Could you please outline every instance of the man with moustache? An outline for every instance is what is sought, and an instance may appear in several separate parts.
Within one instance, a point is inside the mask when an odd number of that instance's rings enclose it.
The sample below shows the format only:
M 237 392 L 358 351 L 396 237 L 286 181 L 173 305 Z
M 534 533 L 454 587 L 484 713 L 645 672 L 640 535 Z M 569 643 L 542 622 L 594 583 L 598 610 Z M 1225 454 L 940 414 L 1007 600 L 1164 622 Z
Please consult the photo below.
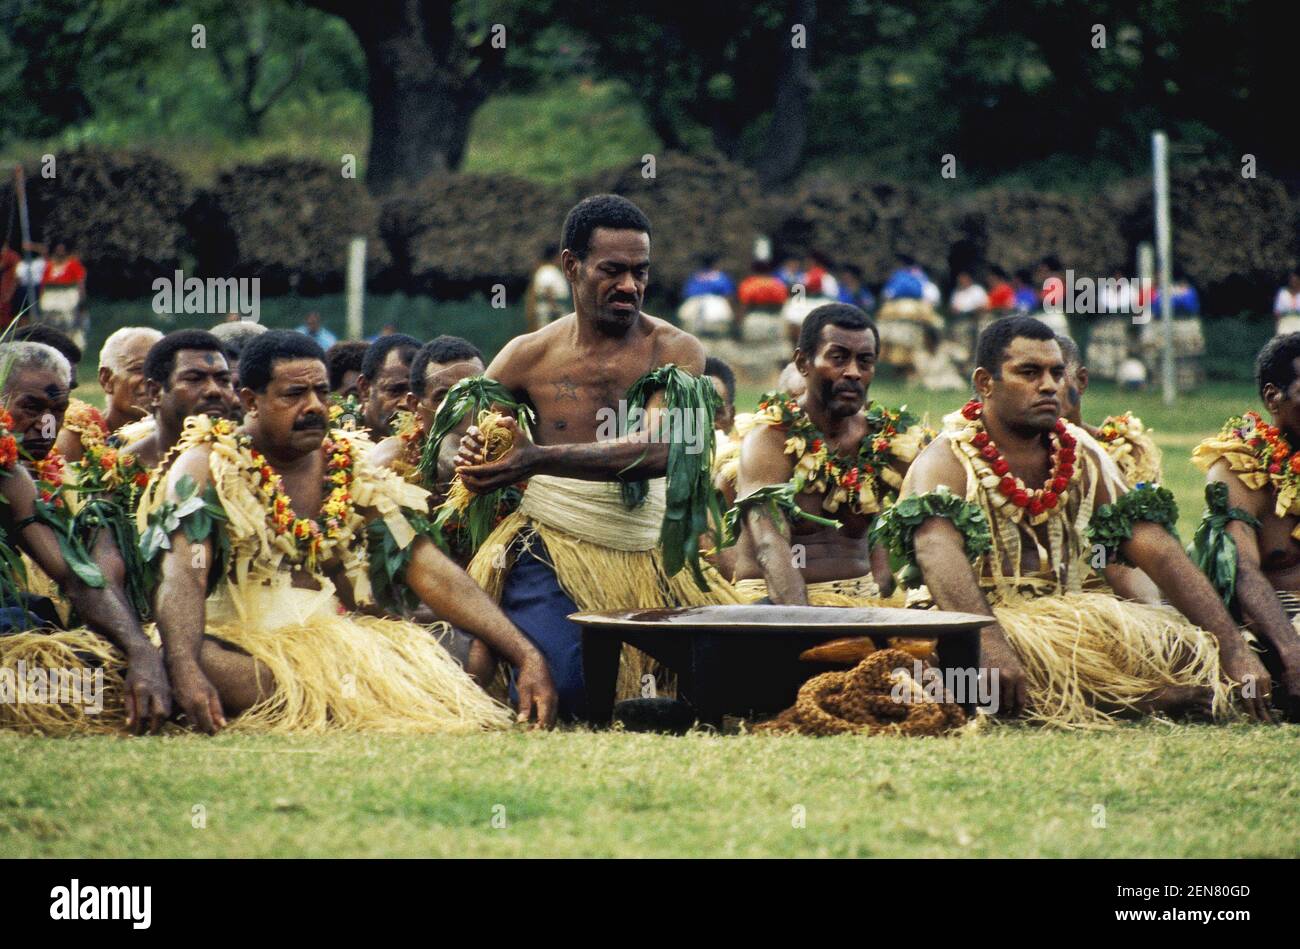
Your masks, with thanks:
M 421 346 L 420 341 L 406 334 L 393 333 L 381 336 L 370 344 L 363 359 L 357 383 L 357 392 L 362 408 L 362 424 L 369 429 L 371 439 L 377 442 L 389 436 L 397 413 L 404 408 L 409 386 L 411 363 Z
M 717 397 L 703 373 L 706 353 L 696 338 L 641 310 L 650 271 L 651 222 L 631 201 L 617 195 L 594 195 L 581 200 L 567 215 L 562 231 L 561 265 L 573 291 L 574 312 L 508 343 L 487 368 L 486 376 L 536 413 L 530 438 L 511 417 L 502 422 L 513 442 L 505 456 L 487 462 L 483 434 L 473 425 L 462 441 L 456 463 L 459 476 L 471 492 L 482 494 L 528 482 L 519 509 L 503 521 L 476 554 L 469 571 L 544 654 L 557 685 L 562 715 L 582 715 L 585 705 L 580 629 L 566 617 L 574 611 L 663 607 L 737 600 L 729 590 L 702 591 L 688 571 L 668 571 L 668 557 L 678 564 L 698 557 L 698 536 L 708 519 L 692 532 L 686 512 L 704 496 L 693 487 L 669 490 L 670 442 L 678 437 L 678 474 L 697 475 L 694 465 L 703 465 L 703 490 L 711 492 L 707 477 L 713 456 L 712 423 Z M 681 431 L 660 430 L 661 408 L 698 423 L 700 442 L 695 455 L 682 451 Z M 646 407 L 650 424 L 634 433 L 609 432 L 608 421 Z M 640 679 L 629 663 L 628 679 Z M 671 538 L 671 547 L 661 547 L 661 537 Z
M 1148 485 L 1131 490 L 1109 473 L 1097 448 L 1060 415 L 1067 364 L 1051 327 L 1031 317 L 1007 317 L 981 332 L 973 381 L 977 397 L 945 420 L 945 430 L 912 464 L 898 500 L 873 531 L 907 565 L 903 576 L 910 585 L 922 580 L 938 608 L 996 616 L 981 632 L 981 676 L 993 677 L 999 711 L 1062 727 L 1109 725 L 1117 714 L 1197 710 L 1227 713 L 1231 688 L 1241 687 L 1242 706 L 1249 715 L 1270 722 L 1271 681 L 1212 588 L 1187 557 L 1171 527 L 1177 515 L 1170 492 Z M 1142 569 L 1169 596 L 1174 608 L 1130 602 L 1108 593 L 1083 591 L 1083 581 L 1093 569 L 1107 569 L 1121 560 Z
M 879 336 L 876 327 L 863 311 L 849 304 L 835 303 L 814 308 L 803 321 L 794 363 L 807 384 L 799 399 L 780 392 L 765 396 L 741 447 L 734 522 L 739 531 L 734 582 L 748 599 L 795 605 L 878 605 L 893 589 L 893 579 L 883 550 L 873 558 L 867 532 L 876 516 L 892 502 L 911 462 L 925 439 L 925 433 L 908 415 L 868 402 L 868 391 L 876 369 Z
M 240 357 L 244 428 L 203 415 L 191 416 L 173 462 L 157 470 L 138 508 L 143 547 L 161 571 L 154 607 L 176 701 L 192 724 L 213 734 L 232 716 L 247 730 L 318 732 L 327 729 L 405 733 L 470 732 L 508 725 L 510 713 L 481 691 L 425 629 L 409 622 L 373 616 L 378 607 L 411 598 L 485 642 L 520 667 L 518 720 L 552 721 L 555 695 L 542 657 L 472 581 L 413 526 L 411 516 L 425 509 L 427 492 L 368 462 L 363 438 L 349 429 L 327 429 L 329 387 L 323 351 L 311 338 L 289 331 L 270 331 L 248 343 Z

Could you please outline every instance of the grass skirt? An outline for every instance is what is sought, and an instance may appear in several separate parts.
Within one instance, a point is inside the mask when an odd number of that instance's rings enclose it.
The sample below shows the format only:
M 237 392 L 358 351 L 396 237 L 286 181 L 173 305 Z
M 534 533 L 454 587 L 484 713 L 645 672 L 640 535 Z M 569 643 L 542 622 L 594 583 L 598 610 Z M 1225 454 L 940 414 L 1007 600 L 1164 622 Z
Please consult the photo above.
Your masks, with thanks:
M 1211 634 L 1193 625 L 1172 607 L 1138 604 L 1109 594 L 1088 592 L 1037 596 L 1008 592 L 991 596 L 994 613 L 1024 669 L 1029 683 L 1029 719 L 1053 726 L 1075 728 L 1106 727 L 1115 723 L 1115 712 L 1130 709 L 1157 689 L 1167 686 L 1201 686 L 1213 689 L 1213 712 L 1217 718 L 1229 713 L 1229 690 L 1220 673 L 1217 643 Z
M 271 733 L 319 733 L 331 730 L 403 734 L 476 732 L 510 725 L 511 711 L 482 692 L 426 628 L 404 621 L 340 612 L 332 590 L 256 587 L 233 599 L 218 592 L 208 602 L 208 633 L 226 645 L 242 650 L 266 667 L 275 680 L 275 689 L 229 723 L 232 731 Z M 117 650 L 85 629 L 58 633 L 32 632 L 0 638 L 0 669 L 15 668 L 20 659 L 31 667 L 83 668 L 102 664 L 105 671 L 105 710 L 92 718 L 78 708 L 55 705 L 0 705 L 0 725 L 53 735 L 122 732 L 125 719 L 122 697 L 124 662 Z

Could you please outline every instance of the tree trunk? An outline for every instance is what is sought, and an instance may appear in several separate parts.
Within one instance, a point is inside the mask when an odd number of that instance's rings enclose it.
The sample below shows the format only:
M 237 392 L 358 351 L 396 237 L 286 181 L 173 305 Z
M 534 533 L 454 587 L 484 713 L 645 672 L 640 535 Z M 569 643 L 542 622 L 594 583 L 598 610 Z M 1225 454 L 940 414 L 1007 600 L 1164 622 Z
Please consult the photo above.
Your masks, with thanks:
M 785 25 L 786 34 L 777 81 L 777 89 L 763 151 L 755 165 L 762 186 L 766 191 L 789 181 L 798 171 L 802 163 L 808 128 L 807 110 L 812 84 L 811 47 L 816 11 L 816 0 L 794 0 L 790 20 Z M 805 27 L 806 47 L 799 50 L 791 45 L 791 29 L 797 23 Z
M 505 50 L 493 48 L 489 38 L 471 49 L 453 22 L 451 0 L 368 0 L 363 4 L 345 0 L 311 0 L 312 5 L 342 17 L 353 29 L 366 57 L 371 115 L 371 137 L 366 179 L 372 193 L 383 195 L 414 185 L 432 173 L 457 170 L 462 162 L 474 113 L 501 81 Z

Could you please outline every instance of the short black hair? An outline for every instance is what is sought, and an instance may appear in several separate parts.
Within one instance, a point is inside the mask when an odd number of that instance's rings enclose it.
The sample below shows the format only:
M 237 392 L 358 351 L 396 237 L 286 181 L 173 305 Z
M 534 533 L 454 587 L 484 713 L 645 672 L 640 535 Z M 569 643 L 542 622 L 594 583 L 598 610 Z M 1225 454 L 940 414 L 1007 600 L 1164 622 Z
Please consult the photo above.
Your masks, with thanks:
M 69 336 L 47 324 L 37 323 L 17 328 L 12 335 L 11 341 L 35 342 L 50 346 L 62 354 L 75 369 L 83 357 L 83 351 Z
M 1300 357 L 1300 331 L 1274 337 L 1260 350 L 1255 362 L 1255 380 L 1262 398 L 1265 385 L 1272 384 L 1284 392 L 1292 385 L 1296 377 L 1295 360 Z
M 1078 346 L 1072 338 L 1063 334 L 1056 334 L 1056 340 L 1061 348 L 1067 366 L 1072 365 L 1082 366 L 1082 358 L 1080 350 Z
M 567 213 L 562 230 L 562 248 L 568 250 L 580 260 L 584 260 L 589 252 L 591 237 L 597 227 L 619 230 L 632 230 L 651 235 L 650 219 L 634 204 L 620 195 L 608 194 L 600 194 L 585 197 Z
M 191 350 L 222 353 L 224 358 L 224 346 L 218 338 L 208 331 L 197 329 L 187 329 L 169 333 L 152 345 L 146 356 L 143 369 L 145 378 L 159 382 L 165 388 L 175 367 L 176 355 L 181 350 Z
M 1033 317 L 1021 315 L 1004 317 L 991 324 L 980 333 L 976 347 L 976 366 L 984 368 L 991 373 L 994 379 L 1001 379 L 1001 366 L 1007 350 L 1014 339 L 1023 337 L 1035 340 L 1056 341 L 1056 334 L 1047 324 Z
M 331 345 L 325 353 L 331 391 L 342 388 L 345 374 L 350 371 L 361 373 L 363 361 L 370 344 L 360 340 L 344 340 Z
M 462 338 L 449 335 L 441 335 L 422 347 L 412 361 L 409 388 L 417 397 L 422 398 L 427 394 L 427 369 L 430 364 L 440 365 L 477 359 L 481 362 L 486 362 L 480 350 L 470 342 Z
M 309 335 L 290 330 L 270 330 L 247 341 L 239 358 L 239 369 L 240 385 L 260 393 L 265 391 L 273 376 L 274 362 L 297 359 L 315 359 L 325 363 L 325 352 Z
M 368 346 L 361 367 L 361 374 L 372 382 L 380 371 L 390 352 L 397 348 L 403 361 L 409 363 L 421 347 L 420 340 L 405 334 L 395 333 L 379 337 Z
M 875 339 L 877 352 L 879 356 L 880 338 L 877 326 L 863 310 L 854 305 L 842 303 L 832 303 L 818 306 L 805 316 L 800 332 L 798 346 L 799 350 L 810 358 L 814 356 L 824 327 L 830 325 L 853 330 L 870 329 Z
M 711 356 L 706 358 L 704 370 L 704 375 L 717 377 L 722 381 L 727 397 L 728 404 L 734 403 L 736 386 L 735 374 L 731 367 L 723 360 L 717 357 Z

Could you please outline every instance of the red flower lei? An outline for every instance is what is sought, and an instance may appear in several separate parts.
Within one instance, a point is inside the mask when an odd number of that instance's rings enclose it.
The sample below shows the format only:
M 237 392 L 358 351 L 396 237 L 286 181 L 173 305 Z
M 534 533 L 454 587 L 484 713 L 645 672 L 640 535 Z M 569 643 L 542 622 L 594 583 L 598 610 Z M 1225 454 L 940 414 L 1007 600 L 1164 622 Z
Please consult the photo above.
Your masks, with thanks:
M 56 507 L 62 507 L 62 500 L 59 493 L 64 484 L 66 468 L 65 458 L 56 448 L 52 448 L 46 457 L 32 463 L 33 474 L 41 500 L 52 503 Z
M 19 458 L 19 449 L 17 439 L 12 433 L 13 419 L 7 411 L 0 409 L 0 470 L 9 471 L 13 469 Z
M 1038 518 L 1056 507 L 1061 497 L 1066 491 L 1075 469 L 1076 439 L 1068 433 L 1064 420 L 1057 418 L 1053 434 L 1056 445 L 1053 452 L 1051 472 L 1042 487 L 1030 491 L 1020 478 L 1011 474 L 1009 465 L 982 426 L 982 403 L 972 398 L 961 410 L 962 417 L 974 422 L 981 422 L 981 428 L 971 439 L 972 445 L 994 473 L 1001 476 L 997 490 L 1016 506 L 1026 510 L 1031 518 Z

